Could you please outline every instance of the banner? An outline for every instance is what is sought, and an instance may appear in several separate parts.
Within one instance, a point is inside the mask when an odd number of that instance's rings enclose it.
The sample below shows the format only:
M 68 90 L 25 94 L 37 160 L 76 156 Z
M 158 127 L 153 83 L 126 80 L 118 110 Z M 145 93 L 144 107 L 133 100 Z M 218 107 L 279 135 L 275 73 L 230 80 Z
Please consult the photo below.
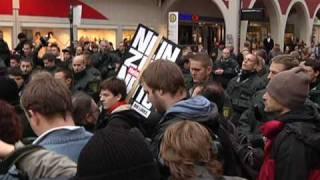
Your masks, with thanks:
M 140 114 L 147 118 L 151 114 L 152 104 L 148 100 L 148 98 L 141 85 L 138 84 L 141 74 L 145 68 L 149 65 L 152 60 L 156 60 L 160 59 L 167 60 L 174 62 L 181 56 L 181 48 L 176 44 L 171 41 L 164 38 L 156 32 L 149 28 L 141 24 L 139 24 L 132 41 L 132 43 L 129 49 L 131 56 L 124 61 L 124 63 L 120 69 L 117 78 L 122 79 L 125 81 L 127 87 L 128 97 L 132 103 L 132 108 Z
M 73 25 L 77 26 L 78 28 L 81 24 L 82 9 L 82 5 L 76 5 L 78 6 L 74 6 L 73 9 Z
M 179 19 L 179 13 L 177 12 L 169 12 L 168 17 L 168 39 L 176 43 L 178 43 L 178 35 Z

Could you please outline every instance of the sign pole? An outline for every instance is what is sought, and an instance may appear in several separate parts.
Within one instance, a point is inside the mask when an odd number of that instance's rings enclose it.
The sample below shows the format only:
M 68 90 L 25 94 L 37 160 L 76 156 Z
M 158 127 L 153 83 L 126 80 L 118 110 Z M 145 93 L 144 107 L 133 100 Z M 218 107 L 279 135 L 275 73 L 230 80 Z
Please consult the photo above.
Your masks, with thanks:
M 135 93 L 135 90 L 136 92 L 138 86 L 139 86 L 140 79 L 143 72 L 149 65 L 151 62 L 154 55 L 160 44 L 163 37 L 163 34 L 160 34 L 157 38 L 157 39 L 154 46 L 153 47 L 150 54 L 147 58 L 146 62 L 143 67 L 137 79 L 134 83 L 130 91 L 127 96 L 126 100 L 128 101 L 126 102 L 130 102 L 130 101 Z

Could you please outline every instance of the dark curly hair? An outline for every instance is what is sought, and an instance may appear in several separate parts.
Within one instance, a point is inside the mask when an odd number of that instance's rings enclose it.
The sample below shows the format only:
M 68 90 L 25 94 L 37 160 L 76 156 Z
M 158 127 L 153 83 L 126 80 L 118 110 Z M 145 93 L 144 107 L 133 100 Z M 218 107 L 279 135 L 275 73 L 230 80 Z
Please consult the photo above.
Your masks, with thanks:
M 0 139 L 7 143 L 13 144 L 20 140 L 22 137 L 22 128 L 21 123 L 19 117 L 16 112 L 14 107 L 6 102 L 7 101 L 0 100 Z

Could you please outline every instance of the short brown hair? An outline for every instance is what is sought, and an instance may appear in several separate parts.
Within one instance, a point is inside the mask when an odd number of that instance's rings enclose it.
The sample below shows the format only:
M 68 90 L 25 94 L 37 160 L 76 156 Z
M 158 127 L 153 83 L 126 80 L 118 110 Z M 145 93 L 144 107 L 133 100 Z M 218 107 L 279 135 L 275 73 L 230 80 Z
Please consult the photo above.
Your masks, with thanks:
M 205 127 L 198 123 L 193 121 L 186 120 L 182 120 L 169 126 L 166 130 L 163 137 L 160 147 L 160 154 L 164 161 L 167 166 L 168 166 L 173 177 L 173 179 L 192 179 L 196 177 L 195 169 L 197 165 L 203 166 L 214 176 L 221 176 L 223 172 L 221 163 L 216 160 L 217 158 L 214 153 L 215 149 L 213 149 L 213 141 L 209 131 Z
M 213 63 L 211 59 L 207 53 L 195 53 L 197 54 L 193 54 L 190 58 L 189 57 L 190 61 L 196 61 L 201 63 L 203 67 L 206 67 L 213 66 Z M 228 49 L 228 50 L 231 54 L 230 49 L 226 48 L 224 49 Z
M 39 76 L 39 77 L 32 79 L 26 87 L 23 92 L 21 99 L 21 103 L 22 107 L 26 110 L 32 110 L 39 113 L 48 118 L 50 118 L 59 115 L 66 117 L 67 113 L 72 113 L 72 108 L 71 93 L 65 84 L 55 79 L 51 76 Z
M 124 81 L 116 78 L 117 77 L 110 77 L 112 78 L 107 79 L 102 82 L 100 86 L 101 88 L 101 90 L 109 90 L 114 96 L 121 95 L 121 97 L 120 101 L 126 100 L 125 99 L 127 95 L 126 85 Z
M 288 70 L 299 65 L 299 63 L 298 58 L 297 60 L 294 56 L 288 55 L 279 55 L 277 56 L 272 59 L 272 63 L 280 64 L 284 65 L 285 69 L 283 70 Z
M 140 81 L 146 84 L 153 90 L 161 90 L 165 93 L 169 93 L 172 95 L 174 95 L 181 91 L 185 91 L 186 87 L 185 86 L 183 75 L 181 70 L 178 66 L 178 65 L 172 62 L 165 60 L 156 60 L 149 65 L 142 74 L 141 77 Z

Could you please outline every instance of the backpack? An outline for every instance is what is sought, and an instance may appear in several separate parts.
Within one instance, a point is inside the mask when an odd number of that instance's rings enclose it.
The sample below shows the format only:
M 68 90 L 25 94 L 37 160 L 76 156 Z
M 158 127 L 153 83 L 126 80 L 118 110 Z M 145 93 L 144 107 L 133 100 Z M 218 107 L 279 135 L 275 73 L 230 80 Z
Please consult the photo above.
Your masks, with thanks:
M 304 136 L 297 131 L 296 129 L 292 128 L 288 125 L 286 129 L 284 129 L 284 130 L 286 134 L 281 138 L 283 139 L 277 140 L 280 142 L 284 140 L 284 138 L 291 134 L 293 134 L 296 139 L 302 142 L 305 146 L 310 148 L 319 154 L 320 154 L 320 149 L 314 148 L 314 143 L 320 143 L 320 133 L 319 131 L 313 135 L 314 136 L 308 137 Z M 259 180 L 275 180 L 276 175 L 275 174 L 276 163 L 274 159 L 272 154 L 272 150 L 270 156 L 269 154 L 269 158 L 266 158 L 266 162 L 264 164 L 262 168 L 264 169 L 263 174 L 259 174 Z M 320 180 L 320 162 L 319 158 L 315 158 L 317 159 L 312 159 L 317 161 L 314 166 L 315 167 L 309 167 L 309 175 L 308 180 Z M 308 162 L 311 160 L 309 157 Z
M 14 167 L 15 163 L 16 163 L 23 158 L 28 155 L 39 150 L 43 149 L 44 148 L 38 145 L 28 145 L 14 151 L 11 155 L 2 161 L 0 161 L 0 175 L 7 175 L 9 170 L 13 167 Z M 24 172 L 17 169 L 17 177 L 15 178 L 19 178 L 21 180 L 28 180 L 27 174 Z
M 252 148 L 248 141 L 246 136 L 239 133 L 235 125 L 231 121 L 221 118 L 219 121 L 219 128 L 212 131 L 219 137 L 217 140 L 221 145 L 219 154 L 223 157 L 221 158 L 224 165 L 224 174 L 230 176 L 237 176 L 246 178 L 250 180 L 254 180 L 258 177 L 260 167 L 263 161 L 263 150 L 257 149 Z
M 295 138 L 304 143 L 304 145 L 312 149 L 319 154 L 320 154 L 320 149 L 314 147 L 313 143 L 320 143 L 320 131 L 317 131 L 312 137 L 305 137 L 297 132 L 297 130 L 289 127 L 287 131 L 286 130 L 287 134 L 294 134 Z M 316 163 L 316 167 L 312 167 L 309 171 L 310 171 L 309 174 L 308 180 L 320 180 L 320 159 L 318 159 Z M 318 129 L 319 130 L 319 126 Z

